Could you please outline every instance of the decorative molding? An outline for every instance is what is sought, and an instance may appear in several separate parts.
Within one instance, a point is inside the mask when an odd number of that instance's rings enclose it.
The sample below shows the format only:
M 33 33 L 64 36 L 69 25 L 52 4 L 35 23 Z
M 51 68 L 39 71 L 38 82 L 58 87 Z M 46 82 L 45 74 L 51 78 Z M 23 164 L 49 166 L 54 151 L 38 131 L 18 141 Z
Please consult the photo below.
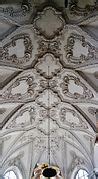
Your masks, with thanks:
M 12 64 L 16 65 L 20 67 L 22 64 L 22 66 L 30 60 L 32 56 L 32 52 L 33 48 L 32 42 L 29 35 L 27 34 L 18 34 L 11 38 L 11 41 L 2 47 L 0 49 L 0 57 L 1 57 L 0 61 L 5 63 L 9 64 L 13 65 Z M 23 49 L 25 48 L 24 52 L 24 56 L 22 57 L 17 57 L 18 54 L 17 47 L 18 44 L 16 43 L 21 43 L 21 48 L 23 47 Z M 12 49 L 13 53 L 12 55 L 9 54 L 9 50 Z M 16 54 L 14 54 L 15 52 L 16 50 Z M 19 51 L 20 53 L 20 48 Z M 23 46 L 24 45 L 24 48 Z
M 6 108 L 0 108 L 0 115 L 4 114 L 6 112 Z
M 68 61 L 69 64 L 79 64 L 87 62 L 93 60 L 95 60 L 95 47 L 90 44 L 90 43 L 85 40 L 85 37 L 78 34 L 73 34 L 74 33 L 70 34 L 70 35 L 67 40 L 67 46 L 65 48 L 66 53 L 66 57 Z M 88 51 L 86 55 L 85 53 L 83 54 L 82 55 L 83 51 L 80 50 L 82 49 L 79 49 L 81 53 L 81 54 L 78 58 L 78 56 L 74 56 L 74 51 L 73 53 L 74 48 L 76 48 L 78 48 L 78 44 L 77 45 L 76 47 L 75 46 L 76 41 L 78 41 L 79 44 L 80 42 L 83 48 L 85 48 L 86 51 Z
M 42 56 L 47 53 L 55 54 L 53 55 L 55 56 L 59 56 L 60 52 L 60 47 L 61 43 L 59 39 L 56 38 L 55 40 L 51 40 L 50 42 L 50 40 L 46 40 L 41 38 L 38 42 L 39 45 L 38 50 L 38 54 L 40 54 Z
M 55 58 L 52 54 L 48 53 L 46 53 L 43 57 L 38 59 L 38 62 L 35 67 L 38 73 L 40 73 L 41 76 L 42 74 L 45 78 L 49 78 L 48 79 L 53 77 L 53 76 L 57 75 L 57 73 L 61 71 L 62 67 L 60 63 L 59 62 L 59 58 Z
M 20 139 L 21 144 L 23 144 L 27 142 L 29 143 L 32 142 L 33 144 L 33 151 L 40 153 L 40 151 L 42 151 L 46 149 L 46 142 L 47 138 L 43 137 L 39 137 L 43 135 L 41 133 L 37 131 L 39 133 L 34 135 L 34 133 L 32 133 L 28 135 L 23 135 Z M 41 135 L 38 135 L 39 134 Z
M 73 151 L 71 152 L 72 160 L 70 166 L 68 170 L 68 174 L 73 172 L 75 168 L 81 166 L 85 166 L 86 161 L 85 160 L 84 158 L 77 156 Z
M 63 77 L 63 82 L 60 84 L 62 91 L 63 94 L 70 98 L 77 99 L 92 99 L 94 96 L 92 92 L 90 91 L 92 90 L 90 90 L 86 87 L 84 83 L 81 82 L 79 78 L 73 75 L 71 75 L 67 74 L 67 75 Z M 82 92 L 81 94 L 79 90 L 75 92 L 71 93 L 73 92 L 70 92 L 69 86 L 71 82 L 72 83 L 72 87 L 73 87 L 73 83 L 78 87 L 82 88 Z
M 86 82 L 74 69 L 79 70 L 74 65 L 78 66 L 87 65 L 97 60 L 95 56 L 96 50 L 96 42 L 88 36 L 86 41 L 86 34 L 76 24 L 72 25 L 67 25 L 62 16 L 65 12 L 64 7 L 60 8 L 60 12 L 56 11 L 53 7 L 48 7 L 44 8 L 45 6 L 41 1 L 43 8 L 42 12 L 37 13 L 39 6 L 39 1 L 37 6 L 32 11 L 33 25 L 28 24 L 31 21 L 28 14 L 26 22 L 24 17 L 20 18 L 20 14 L 16 17 L 12 9 L 12 15 L 10 19 L 16 18 L 16 22 L 19 18 L 21 22 L 27 24 L 18 29 L 12 34 L 2 41 L 0 47 L 0 62 L 2 66 L 5 65 L 7 69 L 11 65 L 15 67 L 15 71 L 19 72 L 5 83 L 0 92 L 0 103 L 12 103 L 16 105 L 23 104 L 20 109 L 15 110 L 10 107 L 13 113 L 10 114 L 7 123 L 1 132 L 2 136 L 11 134 L 10 144 L 8 148 L 4 149 L 6 152 L 1 164 L 5 165 L 7 160 L 9 166 L 20 166 L 22 169 L 21 161 L 24 161 L 26 155 L 27 161 L 31 160 L 29 166 L 26 165 L 24 172 L 28 170 L 28 174 L 36 162 L 35 161 L 43 161 L 47 160 L 48 148 L 48 143 L 50 139 L 51 162 L 54 162 L 58 164 L 65 170 L 65 175 L 67 171 L 72 173 L 75 167 L 80 165 L 84 165 L 89 160 L 89 167 L 93 163 L 90 149 L 94 147 L 94 131 L 86 119 L 85 114 L 83 117 L 83 110 L 80 114 L 77 108 L 73 107 L 73 103 L 76 106 L 78 102 L 81 108 L 82 104 L 88 108 L 88 103 L 97 102 L 96 93 Z M 2 157 L 2 146 L 5 148 L 7 144 L 4 146 L 2 140 L 0 140 L 0 154 Z M 74 152 L 71 157 L 70 151 L 77 150 L 77 156 Z M 92 139 L 87 136 L 84 139 L 84 135 L 89 135 L 92 134 Z M 88 141 L 88 149 L 85 145 L 84 141 Z M 4 75 L 1 71 L 1 78 L 7 74 L 5 71 Z M 0 109 L 0 114 L 3 114 L 4 108 Z M 48 132 L 48 122 L 50 122 L 50 129 Z M 20 150 L 24 150 L 24 152 L 17 155 Z M 64 161 L 65 150 L 66 152 L 66 161 Z M 69 23 L 70 21 L 71 16 L 69 14 Z M 28 156 L 31 150 L 32 155 Z M 49 131 L 50 133 L 49 140 L 48 137 Z M 88 112 L 87 115 L 91 115 Z
M 95 11 L 96 11 L 97 6 L 96 8 L 95 0 L 93 6 L 92 3 L 91 5 L 89 1 L 84 8 L 82 7 L 80 7 L 78 6 L 79 0 L 71 0 L 71 1 L 69 5 L 69 9 L 72 15 L 73 14 L 79 16 L 85 16 L 89 15 L 89 14 L 94 12 Z
M 92 158 L 94 156 L 92 155 L 93 153 L 93 147 L 95 143 L 94 138 L 93 137 L 88 135 L 84 135 L 85 140 L 86 138 L 87 144 L 87 148 L 89 148 Z M 96 137 L 95 136 L 95 138 L 96 138 Z
M 0 156 L 2 156 L 4 147 L 4 142 L 5 142 L 11 138 L 11 135 L 6 137 L 0 138 Z
M 63 107 L 60 109 L 60 115 L 59 113 L 60 117 L 60 121 L 65 124 L 70 126 L 72 128 L 76 128 L 74 129 L 79 128 L 88 129 L 88 126 L 80 116 L 81 115 L 79 115 L 73 110 L 69 108 Z M 68 113 L 70 117 L 70 118 L 67 117 L 67 113 Z M 70 116 L 71 114 L 73 116 L 71 120 L 71 117 L 72 116 Z
M 24 155 L 24 152 L 21 152 L 21 153 L 14 158 L 13 158 L 9 160 L 9 164 L 7 165 L 11 166 L 20 166 L 21 164 L 21 159 Z M 19 168 L 20 168 L 21 167 L 19 167 Z
M 38 98 L 36 100 L 37 104 L 39 104 L 39 105 L 44 107 L 47 108 L 51 108 L 59 104 L 60 100 L 58 96 L 56 95 L 58 94 L 53 93 L 53 91 L 49 89 L 45 89 L 47 90 L 44 90 L 42 94 L 40 94 Z M 48 96 L 50 98 L 48 103 Z
M 40 83 L 41 91 L 48 89 L 49 89 L 53 90 L 57 85 L 57 84 L 56 80 L 48 79 L 46 80 L 40 80 Z
M 6 129 L 19 128 L 21 127 L 22 128 L 26 127 L 30 125 L 32 125 L 32 124 L 35 120 L 35 111 L 34 107 L 30 106 L 28 107 L 27 107 L 21 110 L 13 119 L 6 128 Z M 26 118 L 26 120 L 25 117 L 27 117 L 28 114 L 29 118 L 30 119 Z
M 32 5 L 31 4 L 31 0 L 29 0 L 28 4 L 26 3 L 25 7 L 24 5 L 20 5 L 22 6 L 16 4 L 16 8 L 15 8 L 12 6 L 10 6 L 0 7 L 0 14 L 3 14 L 12 18 L 16 18 L 14 17 L 18 18 L 16 17 L 26 16 L 30 13 Z M 14 5 L 14 2 L 13 3 Z
M 53 39 L 54 37 L 59 35 L 64 27 L 64 21 L 62 17 L 60 12 L 57 12 L 54 8 L 50 7 L 46 7 L 42 12 L 39 12 L 37 18 L 34 19 L 34 24 L 33 22 L 34 27 L 39 35 L 43 35 L 46 39 Z
M 88 110 L 89 113 L 95 117 L 96 115 L 96 108 L 94 107 L 89 107 Z
M 30 75 L 30 74 L 27 76 L 23 76 L 19 78 L 17 78 L 15 82 L 3 93 L 2 97 L 3 99 L 18 100 L 25 100 L 32 97 L 34 94 L 34 89 L 36 86 L 37 84 L 33 81 L 35 81 L 33 76 Z M 20 90 L 20 86 L 22 86 L 22 90 Z M 23 89 L 24 87 L 24 91 Z

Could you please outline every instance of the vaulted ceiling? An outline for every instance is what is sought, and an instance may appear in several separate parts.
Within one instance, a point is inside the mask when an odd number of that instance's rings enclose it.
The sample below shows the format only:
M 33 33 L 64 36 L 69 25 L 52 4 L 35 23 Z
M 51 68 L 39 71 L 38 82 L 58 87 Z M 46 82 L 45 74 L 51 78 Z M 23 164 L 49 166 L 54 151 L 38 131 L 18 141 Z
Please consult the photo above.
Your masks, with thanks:
M 0 129 L 2 151 L 1 158 L 1 167 L 10 155 L 10 157 L 14 158 L 18 155 L 13 156 L 16 151 L 32 141 L 34 142 L 33 152 L 37 151 L 34 157 L 32 166 L 36 164 L 37 161 L 42 162 L 47 162 L 47 147 L 48 123 L 50 118 L 51 146 L 52 157 L 51 158 L 53 164 L 55 160 L 64 172 L 64 166 L 66 165 L 68 174 L 73 170 L 72 166 L 77 164 L 77 160 L 81 164 L 85 163 L 89 168 L 93 167 L 92 153 L 95 141 L 96 123 L 96 111 L 98 111 L 98 32 L 98 21 L 97 2 L 94 0 L 81 1 L 69 0 L 66 9 L 64 0 L 38 0 L 24 1 L 21 5 L 20 1 L 12 3 L 13 2 L 8 0 L 0 3 L 0 87 Z M 67 152 L 65 159 L 68 154 L 70 160 L 65 164 L 62 158 L 62 150 Z M 28 166 L 25 162 L 25 168 Z M 58 143 L 58 139 L 60 139 L 59 145 Z M 64 146 L 67 142 L 68 146 Z M 29 151 L 26 147 L 25 151 Z M 63 149 L 59 147 L 62 145 Z

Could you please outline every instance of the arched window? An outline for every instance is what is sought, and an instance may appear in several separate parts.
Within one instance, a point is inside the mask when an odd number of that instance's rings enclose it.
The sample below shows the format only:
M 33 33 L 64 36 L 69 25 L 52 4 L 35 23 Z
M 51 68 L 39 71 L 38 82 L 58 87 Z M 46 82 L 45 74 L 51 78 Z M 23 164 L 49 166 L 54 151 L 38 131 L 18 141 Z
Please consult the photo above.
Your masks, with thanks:
M 4 178 L 5 179 L 18 179 L 14 171 L 9 171 L 5 173 Z
M 23 179 L 22 175 L 19 169 L 19 168 L 16 167 L 16 166 L 12 166 L 6 170 L 3 176 L 3 179 Z
M 80 169 L 79 171 L 78 169 L 77 175 L 76 173 L 75 179 L 88 179 L 88 174 L 86 170 L 82 169 Z

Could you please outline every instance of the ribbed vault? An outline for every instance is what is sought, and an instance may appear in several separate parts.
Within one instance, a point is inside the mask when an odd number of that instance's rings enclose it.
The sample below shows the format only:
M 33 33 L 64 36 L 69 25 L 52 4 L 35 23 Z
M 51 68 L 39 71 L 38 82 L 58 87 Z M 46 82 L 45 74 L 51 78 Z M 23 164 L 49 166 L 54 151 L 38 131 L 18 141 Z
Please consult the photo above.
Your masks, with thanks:
M 96 111 L 98 111 L 98 45 L 96 36 L 97 20 L 97 4 L 94 0 L 83 1 L 82 3 L 78 0 L 76 4 L 74 1 L 69 1 L 66 9 L 63 1 L 54 0 L 48 2 L 43 0 L 39 1 L 29 1 L 26 5 L 26 10 L 22 6 L 24 2 L 21 4 L 20 2 L 13 4 L 7 1 L 6 4 L 0 4 L 0 29 L 2 33 L 0 31 L 0 116 L 0 170 L 2 175 L 8 167 L 13 165 L 18 166 L 22 173 L 24 173 L 24 178 L 29 179 L 32 175 L 34 169 L 37 163 L 49 163 L 48 153 L 50 156 L 50 164 L 55 165 L 59 167 L 64 177 L 70 179 L 77 166 L 85 168 L 90 171 L 94 168 L 93 153 L 96 132 Z M 91 33 L 92 30 L 91 25 L 96 32 Z M 94 24 L 91 23 L 93 18 Z

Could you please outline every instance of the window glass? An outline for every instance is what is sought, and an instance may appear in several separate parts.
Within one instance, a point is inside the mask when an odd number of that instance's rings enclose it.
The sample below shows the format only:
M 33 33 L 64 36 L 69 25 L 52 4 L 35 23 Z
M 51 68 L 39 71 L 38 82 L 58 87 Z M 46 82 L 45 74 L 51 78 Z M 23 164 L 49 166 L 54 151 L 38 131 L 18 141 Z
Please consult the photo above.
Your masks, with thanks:
M 75 179 L 88 179 L 88 175 L 87 171 L 86 171 L 82 169 L 80 169 L 76 175 Z
M 5 172 L 4 179 L 18 179 L 15 173 L 13 172 L 15 171 L 8 171 L 6 174 Z

